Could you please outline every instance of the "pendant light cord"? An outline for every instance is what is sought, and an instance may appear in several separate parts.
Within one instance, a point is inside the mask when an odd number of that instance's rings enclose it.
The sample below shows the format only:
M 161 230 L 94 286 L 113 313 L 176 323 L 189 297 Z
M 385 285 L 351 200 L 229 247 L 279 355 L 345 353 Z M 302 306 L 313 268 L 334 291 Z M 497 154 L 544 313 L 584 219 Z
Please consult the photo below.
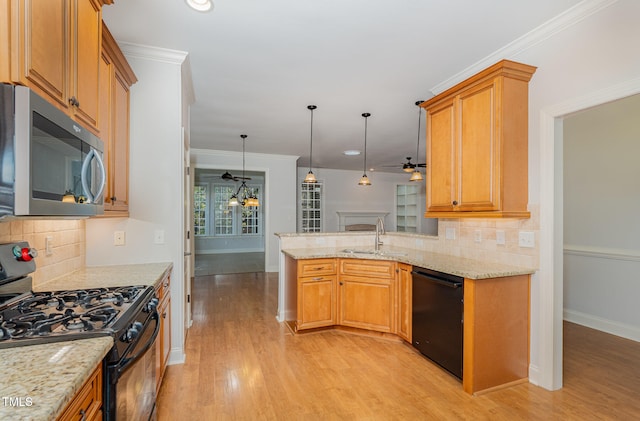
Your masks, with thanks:
M 310 137 L 310 154 L 309 171 L 313 170 L 312 169 L 312 160 L 313 140 L 313 110 L 317 107 L 313 106 L 309 106 L 308 108 L 309 108 L 311 112 Z
M 418 128 L 417 139 L 416 160 L 416 172 L 418 169 L 417 164 L 420 162 L 419 155 L 420 135 L 421 123 L 421 107 L 418 106 L 423 102 L 421 101 L 417 101 L 416 104 L 418 107 Z
M 363 113 L 362 115 L 365 119 L 365 123 L 364 150 L 364 161 L 363 174 L 366 174 L 366 169 L 367 149 L 367 129 L 368 117 L 372 114 L 368 113 Z

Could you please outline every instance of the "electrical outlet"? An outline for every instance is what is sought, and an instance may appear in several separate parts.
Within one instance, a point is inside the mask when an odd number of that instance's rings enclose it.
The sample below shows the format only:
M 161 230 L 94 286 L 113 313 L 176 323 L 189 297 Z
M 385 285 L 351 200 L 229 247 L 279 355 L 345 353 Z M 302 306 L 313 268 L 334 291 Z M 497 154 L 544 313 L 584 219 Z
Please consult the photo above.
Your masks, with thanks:
M 482 240 L 482 234 L 480 229 L 478 229 L 474 231 L 474 240 L 476 243 L 480 243 Z
M 117 246 L 124 246 L 125 244 L 125 232 L 123 231 L 115 231 L 114 234 L 114 245 Z
M 535 241 L 534 232 L 526 231 L 520 231 L 519 234 L 519 246 L 521 247 L 530 248 L 534 248 L 535 246 Z
M 45 254 L 46 256 L 50 256 L 53 254 L 52 245 L 53 241 L 53 237 L 51 236 L 46 236 L 45 239 Z
M 447 227 L 445 230 L 445 239 L 450 240 L 455 240 L 456 238 L 456 229 L 453 227 Z
M 165 231 L 163 230 L 155 230 L 154 235 L 154 243 L 157 244 L 164 244 L 165 242 Z
M 497 230 L 496 233 L 496 244 L 499 245 L 505 245 L 506 243 L 505 235 L 505 231 L 503 230 Z

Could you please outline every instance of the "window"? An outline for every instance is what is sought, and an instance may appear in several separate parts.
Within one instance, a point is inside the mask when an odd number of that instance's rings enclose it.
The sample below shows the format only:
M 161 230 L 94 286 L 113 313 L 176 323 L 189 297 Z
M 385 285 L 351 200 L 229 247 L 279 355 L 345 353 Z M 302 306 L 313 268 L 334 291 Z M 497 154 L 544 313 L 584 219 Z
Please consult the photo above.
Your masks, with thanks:
M 194 235 L 206 235 L 207 231 L 207 185 L 196 185 L 194 188 L 194 198 L 193 202 L 194 208 Z
M 303 232 L 322 232 L 322 185 L 319 181 L 318 183 L 302 183 L 300 193 L 300 230 Z
M 242 227 L 241 234 L 259 234 L 259 216 L 260 216 L 258 207 L 241 207 L 241 229 Z M 259 188 L 255 186 L 247 188 L 247 195 L 251 196 L 260 197 L 259 192 Z
M 214 196 L 213 200 L 214 216 L 213 214 L 215 227 L 214 235 L 231 235 L 234 233 L 233 226 L 234 216 L 233 207 L 228 206 L 229 199 L 234 192 L 233 186 L 213 185 Z
M 418 232 L 419 228 L 418 205 L 418 189 L 421 185 L 411 184 L 400 184 L 396 186 L 396 230 L 399 232 Z
M 227 184 L 195 185 L 194 190 L 194 234 L 201 236 L 259 235 L 261 231 L 261 216 L 260 207 L 228 206 L 229 198 L 237 191 L 237 186 Z M 248 186 L 246 194 L 257 196 L 262 205 L 259 186 Z M 242 191 L 239 196 L 244 196 Z

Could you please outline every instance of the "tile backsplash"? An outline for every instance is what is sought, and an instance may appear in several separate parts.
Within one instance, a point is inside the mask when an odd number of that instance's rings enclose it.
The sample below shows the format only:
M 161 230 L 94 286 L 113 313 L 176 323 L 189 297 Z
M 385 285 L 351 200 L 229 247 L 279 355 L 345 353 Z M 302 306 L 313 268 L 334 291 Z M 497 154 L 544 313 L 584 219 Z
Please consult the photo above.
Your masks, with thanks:
M 4 243 L 16 241 L 28 241 L 30 245 L 38 250 L 38 257 L 36 257 L 36 271 L 33 275 L 33 285 L 36 286 L 50 280 L 79 269 L 85 266 L 85 220 L 39 220 L 23 219 L 0 223 L 0 243 Z M 46 238 L 49 237 L 51 254 L 46 254 Z

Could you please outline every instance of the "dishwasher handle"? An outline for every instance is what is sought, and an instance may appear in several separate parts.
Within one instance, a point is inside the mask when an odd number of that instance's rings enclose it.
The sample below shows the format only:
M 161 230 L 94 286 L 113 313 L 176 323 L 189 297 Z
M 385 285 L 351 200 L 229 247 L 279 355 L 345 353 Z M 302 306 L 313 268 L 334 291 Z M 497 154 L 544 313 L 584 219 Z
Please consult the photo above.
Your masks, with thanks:
M 447 279 L 444 277 L 439 277 L 429 273 L 424 272 L 417 270 L 413 270 L 412 274 L 414 278 L 422 279 L 444 286 L 455 289 L 463 287 L 463 282 L 461 278 L 451 275 L 450 278 L 458 278 L 456 279 Z

